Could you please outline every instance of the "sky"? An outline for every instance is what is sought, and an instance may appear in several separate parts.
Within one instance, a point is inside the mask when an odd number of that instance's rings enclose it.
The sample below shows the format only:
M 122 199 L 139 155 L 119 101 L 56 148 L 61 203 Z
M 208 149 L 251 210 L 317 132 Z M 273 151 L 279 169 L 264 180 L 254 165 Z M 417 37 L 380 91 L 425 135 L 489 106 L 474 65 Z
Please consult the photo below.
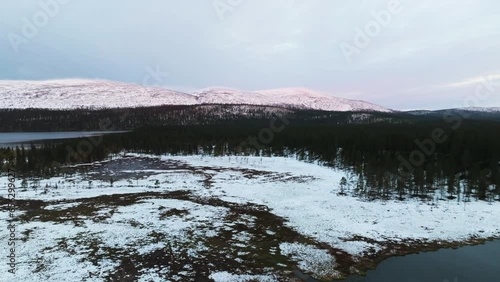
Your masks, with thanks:
M 36 80 L 77 78 L 102 79 L 157 86 L 188 92 L 208 87 L 222 86 L 246 90 L 257 90 L 288 87 L 304 87 L 327 92 L 337 97 L 364 100 L 394 109 L 436 109 L 471 106 L 486 107 L 500 107 L 500 1 L 492 0 L 433 1 L 425 0 L 185 0 L 4 0 L 0 5 L 0 80 Z

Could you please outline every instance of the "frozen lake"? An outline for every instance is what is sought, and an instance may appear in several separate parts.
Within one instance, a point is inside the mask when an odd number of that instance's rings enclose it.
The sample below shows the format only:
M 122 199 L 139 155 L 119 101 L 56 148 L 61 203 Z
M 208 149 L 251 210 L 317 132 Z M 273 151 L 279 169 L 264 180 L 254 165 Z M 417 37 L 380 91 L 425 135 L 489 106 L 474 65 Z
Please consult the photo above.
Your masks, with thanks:
M 28 144 L 28 145 L 32 142 L 48 140 L 56 140 L 77 138 L 86 137 L 97 136 L 106 134 L 119 133 L 123 133 L 123 131 L 83 131 L 81 132 L 6 132 L 0 133 L 0 147 L 6 147 L 13 146 L 21 144 Z

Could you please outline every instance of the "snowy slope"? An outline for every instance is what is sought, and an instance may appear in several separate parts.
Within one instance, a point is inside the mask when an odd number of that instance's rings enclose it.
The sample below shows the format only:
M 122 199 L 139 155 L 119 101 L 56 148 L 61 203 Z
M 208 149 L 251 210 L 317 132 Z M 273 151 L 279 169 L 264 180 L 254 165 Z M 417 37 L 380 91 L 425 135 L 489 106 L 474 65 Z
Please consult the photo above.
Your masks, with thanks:
M 208 88 L 192 94 L 183 93 L 155 87 L 143 87 L 138 85 L 116 82 L 93 80 L 72 79 L 71 80 L 33 81 L 0 81 L 0 108 L 15 108 L 19 109 L 28 108 L 70 109 L 77 108 L 112 108 L 135 107 L 166 105 L 222 104 L 238 104 L 284 106 L 306 109 L 312 109 L 334 111 L 378 111 L 387 112 L 391 110 L 366 102 L 362 101 L 337 98 L 329 94 L 302 88 L 290 88 L 256 91 L 250 92 L 227 88 Z
M 332 111 L 370 111 L 389 112 L 390 110 L 377 105 L 362 101 L 337 98 L 325 93 L 303 88 L 287 88 L 257 91 L 251 92 L 228 88 L 208 88 L 194 94 L 198 97 L 198 101 L 203 104 L 206 103 L 240 104 L 263 105 L 285 106 L 306 109 L 312 109 Z
M 145 106 L 153 106 L 169 104 L 174 105 L 186 105 L 197 104 L 196 98 L 188 94 L 152 87 L 142 87 L 137 85 L 124 83 L 94 80 L 55 80 L 51 81 L 0 81 L 0 108 L 38 108 L 61 109 L 69 109 L 85 107 L 106 108 L 140 107 Z
M 363 101 L 338 98 L 326 93 L 303 88 L 288 88 L 254 91 L 243 91 L 235 89 L 218 87 L 220 88 L 210 88 L 202 90 L 193 94 L 198 97 L 198 101 L 202 104 L 239 104 L 262 105 L 284 106 L 305 109 L 312 109 L 332 111 L 368 111 L 391 112 L 392 110 L 370 103 Z
M 272 104 L 280 104 L 300 106 L 304 108 L 313 109 L 333 111 L 359 111 L 366 110 L 371 111 L 388 112 L 392 110 L 374 104 L 363 101 L 346 99 L 334 97 L 326 93 L 311 90 L 303 88 L 285 88 L 281 89 L 277 89 L 260 91 L 256 92 L 263 95 L 269 99 Z
M 197 97 L 197 99 L 200 104 L 238 104 L 261 105 L 267 105 L 270 103 L 266 99 L 266 97 L 257 93 L 247 92 L 229 88 L 218 87 L 216 88 L 209 88 L 201 90 L 192 94 Z

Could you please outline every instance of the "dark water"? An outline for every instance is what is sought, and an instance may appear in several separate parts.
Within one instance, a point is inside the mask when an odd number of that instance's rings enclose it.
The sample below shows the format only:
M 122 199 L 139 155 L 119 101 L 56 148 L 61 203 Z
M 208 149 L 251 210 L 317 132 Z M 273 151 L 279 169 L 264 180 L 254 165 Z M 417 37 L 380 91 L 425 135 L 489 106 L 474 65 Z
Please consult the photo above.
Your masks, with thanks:
M 342 281 L 357 282 L 461 282 L 493 282 L 500 281 L 500 241 L 491 241 L 483 245 L 471 246 L 467 246 L 456 249 L 443 249 L 437 251 L 390 258 L 384 261 L 374 270 L 368 272 L 366 277 L 352 277 Z
M 33 142 L 49 140 L 56 140 L 96 136 L 114 133 L 121 133 L 123 132 L 111 131 L 113 132 L 103 131 L 89 131 L 85 132 L 20 132 L 0 133 L 0 147 L 5 147 L 14 146 L 22 144 L 29 144 Z

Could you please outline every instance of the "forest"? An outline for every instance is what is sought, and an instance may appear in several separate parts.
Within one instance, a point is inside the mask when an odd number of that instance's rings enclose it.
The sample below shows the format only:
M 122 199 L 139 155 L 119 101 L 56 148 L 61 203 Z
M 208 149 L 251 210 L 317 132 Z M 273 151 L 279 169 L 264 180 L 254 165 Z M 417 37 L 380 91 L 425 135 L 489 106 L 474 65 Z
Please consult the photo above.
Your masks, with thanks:
M 33 144 L 27 147 L 5 148 L 0 149 L 0 164 L 4 172 L 7 167 L 14 167 L 18 172 L 33 176 L 65 173 L 64 166 L 69 164 L 94 162 L 120 152 L 138 152 L 152 154 L 199 154 L 219 156 L 236 155 L 285 156 L 308 162 L 315 162 L 345 171 L 346 175 L 340 186 L 348 193 L 367 199 L 405 199 L 415 197 L 427 200 L 438 191 L 442 191 L 443 198 L 460 201 L 467 201 L 473 198 L 492 202 L 500 200 L 500 121 L 482 116 L 471 116 L 457 112 L 429 115 L 414 115 L 406 113 L 341 113 L 261 107 L 231 106 L 214 106 L 198 107 L 193 111 L 183 106 L 173 107 L 168 110 L 157 108 L 149 113 L 138 110 L 125 118 L 119 119 L 126 110 L 70 113 L 80 118 L 89 114 L 88 119 L 73 124 L 74 117 L 66 118 L 67 124 L 57 124 L 63 129 L 99 129 L 98 124 L 105 120 L 111 129 L 131 130 L 127 133 L 108 135 L 94 139 L 79 139 Z M 34 110 L 30 113 L 24 113 L 24 117 L 39 125 L 63 117 L 60 111 L 48 118 Z M 244 108 L 246 114 L 237 113 Z M 8 125 L 2 123 L 4 131 Z M 16 123 L 9 125 L 15 129 Z M 14 116 L 22 115 L 17 111 Z

